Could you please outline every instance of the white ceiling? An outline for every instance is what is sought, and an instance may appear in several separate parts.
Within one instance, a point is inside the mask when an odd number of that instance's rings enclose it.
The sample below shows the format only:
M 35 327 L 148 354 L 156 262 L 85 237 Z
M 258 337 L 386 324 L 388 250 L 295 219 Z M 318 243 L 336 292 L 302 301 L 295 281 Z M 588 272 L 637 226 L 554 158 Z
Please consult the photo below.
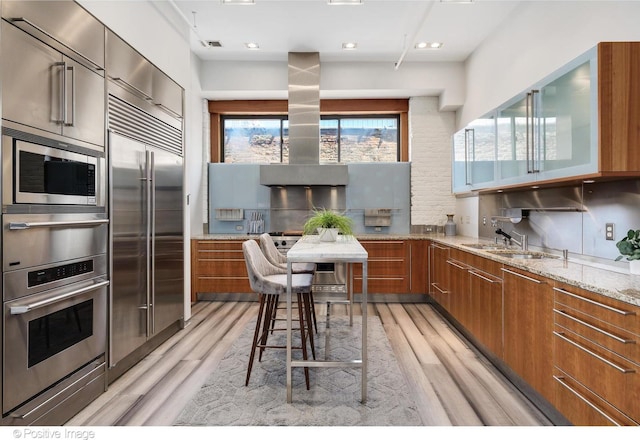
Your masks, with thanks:
M 320 52 L 321 61 L 340 62 L 410 62 L 463 61 L 520 5 L 520 0 L 475 0 L 471 3 L 459 4 L 442 0 L 363 0 L 363 4 L 352 6 L 327 5 L 327 0 L 256 0 L 254 5 L 225 5 L 220 0 L 198 1 L 173 0 L 173 5 L 178 8 L 191 27 L 191 48 L 203 60 L 236 61 L 287 61 L 287 52 Z M 415 50 L 414 45 L 420 41 L 439 41 L 445 45 L 439 50 Z M 223 47 L 202 47 L 201 41 L 218 40 Z M 342 50 L 343 42 L 357 42 L 357 50 Z M 243 45 L 248 42 L 257 42 L 260 46 L 260 50 L 249 50 Z

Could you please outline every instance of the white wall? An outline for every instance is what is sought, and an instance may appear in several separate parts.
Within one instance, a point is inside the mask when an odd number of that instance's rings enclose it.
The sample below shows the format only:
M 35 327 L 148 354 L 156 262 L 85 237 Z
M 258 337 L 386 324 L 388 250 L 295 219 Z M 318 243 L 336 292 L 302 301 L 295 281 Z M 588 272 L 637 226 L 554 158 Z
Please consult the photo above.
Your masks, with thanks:
M 533 1 L 523 3 L 506 23 L 477 49 L 466 62 L 466 98 L 464 106 L 458 113 L 457 127 L 460 128 L 470 121 L 490 111 L 593 47 L 600 41 L 625 41 L 640 40 L 640 1 Z
M 430 224 L 443 225 L 446 221 L 446 214 L 455 213 L 455 198 L 451 193 L 451 136 L 454 127 L 455 117 L 454 112 L 442 112 L 438 110 L 438 99 L 434 97 L 415 97 L 410 100 L 409 123 L 411 154 L 411 225 L 425 225 Z

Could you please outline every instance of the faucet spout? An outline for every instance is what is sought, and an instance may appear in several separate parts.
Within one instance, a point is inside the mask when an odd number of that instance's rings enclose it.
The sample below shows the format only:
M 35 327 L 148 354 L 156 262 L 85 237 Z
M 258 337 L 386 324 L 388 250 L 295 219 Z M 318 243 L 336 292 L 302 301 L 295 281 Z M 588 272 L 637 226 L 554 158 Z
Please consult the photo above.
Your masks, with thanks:
M 504 236 L 509 243 L 513 242 L 517 244 L 522 250 L 528 250 L 528 238 L 526 234 L 521 234 L 514 230 L 511 233 L 516 234 L 520 237 L 520 240 L 516 240 L 510 235 L 506 233 L 499 228 L 494 233 Z

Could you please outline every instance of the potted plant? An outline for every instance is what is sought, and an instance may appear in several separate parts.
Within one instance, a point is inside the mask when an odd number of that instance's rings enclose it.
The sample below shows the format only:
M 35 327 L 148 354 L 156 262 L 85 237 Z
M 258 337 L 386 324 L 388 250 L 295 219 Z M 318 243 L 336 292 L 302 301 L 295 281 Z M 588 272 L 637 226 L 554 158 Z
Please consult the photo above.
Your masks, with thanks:
M 303 229 L 303 234 L 309 234 L 318 233 L 321 241 L 335 241 L 339 232 L 345 235 L 353 235 L 353 220 L 345 215 L 324 208 L 318 209 L 314 209 L 313 215 L 305 222 Z
M 626 256 L 626 258 L 629 262 L 630 266 L 630 272 L 633 274 L 640 274 L 640 230 L 636 230 L 630 229 L 625 237 L 615 244 L 621 254 L 615 259 L 618 261 Z

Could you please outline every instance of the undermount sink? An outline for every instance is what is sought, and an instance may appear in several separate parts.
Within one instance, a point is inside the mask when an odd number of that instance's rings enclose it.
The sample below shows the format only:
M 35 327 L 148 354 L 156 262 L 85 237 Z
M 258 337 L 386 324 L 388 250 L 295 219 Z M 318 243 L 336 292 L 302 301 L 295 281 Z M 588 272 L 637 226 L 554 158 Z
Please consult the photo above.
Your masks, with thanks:
M 508 258 L 519 259 L 555 259 L 560 257 L 553 255 L 541 252 L 529 251 L 505 250 L 488 251 L 493 254 Z

